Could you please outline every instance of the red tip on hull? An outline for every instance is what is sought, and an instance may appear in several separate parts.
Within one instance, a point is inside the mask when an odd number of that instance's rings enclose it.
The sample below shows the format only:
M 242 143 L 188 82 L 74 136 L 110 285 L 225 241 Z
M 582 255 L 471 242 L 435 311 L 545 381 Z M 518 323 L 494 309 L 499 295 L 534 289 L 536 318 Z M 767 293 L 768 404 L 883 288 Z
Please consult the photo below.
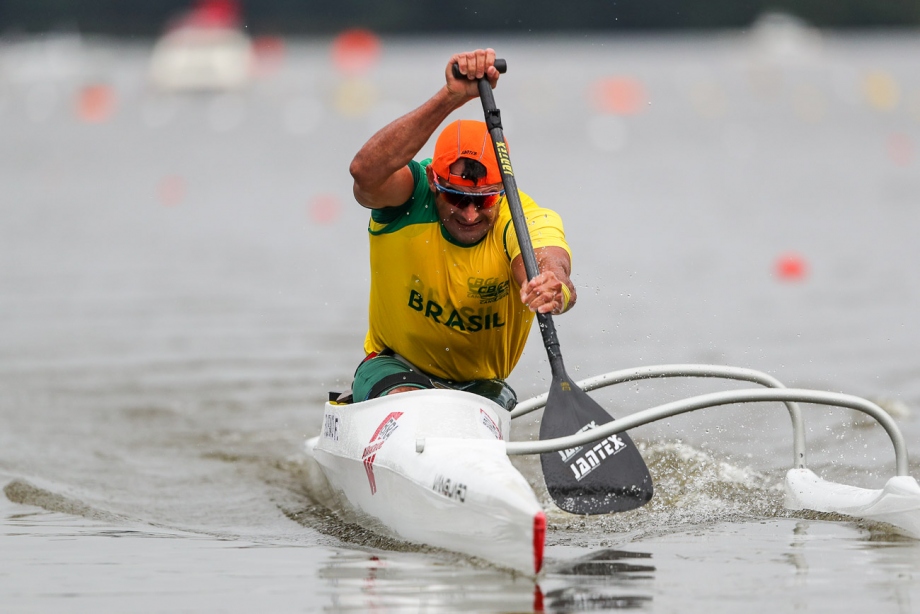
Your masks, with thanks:
M 534 573 L 539 573 L 542 568 L 544 550 L 546 527 L 546 518 L 544 512 L 541 511 L 534 515 L 533 538 L 534 566 Z

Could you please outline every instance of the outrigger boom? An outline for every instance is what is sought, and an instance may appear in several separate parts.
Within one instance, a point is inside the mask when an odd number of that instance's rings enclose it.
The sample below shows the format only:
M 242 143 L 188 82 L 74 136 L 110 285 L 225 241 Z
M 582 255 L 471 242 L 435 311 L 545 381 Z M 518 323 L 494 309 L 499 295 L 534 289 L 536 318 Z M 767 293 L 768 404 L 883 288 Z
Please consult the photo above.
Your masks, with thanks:
M 680 364 L 643 367 L 617 371 L 579 381 L 577 385 L 587 392 L 616 384 L 647 379 L 682 377 L 718 378 L 759 383 L 772 389 L 758 389 L 727 391 L 701 395 L 640 411 L 595 429 L 571 436 L 532 442 L 510 442 L 506 445 L 509 456 L 550 452 L 590 443 L 632 428 L 691 411 L 728 404 L 776 401 L 785 403 L 792 421 L 794 436 L 794 468 L 805 468 L 805 428 L 798 402 L 844 407 L 868 414 L 881 424 L 888 434 L 894 447 L 896 459 L 896 475 L 908 475 L 908 455 L 904 438 L 892 417 L 879 406 L 865 399 L 851 395 L 806 389 L 789 389 L 770 375 L 751 369 L 713 365 Z M 548 394 L 542 394 L 519 404 L 511 413 L 513 419 L 541 408 L 545 403 Z

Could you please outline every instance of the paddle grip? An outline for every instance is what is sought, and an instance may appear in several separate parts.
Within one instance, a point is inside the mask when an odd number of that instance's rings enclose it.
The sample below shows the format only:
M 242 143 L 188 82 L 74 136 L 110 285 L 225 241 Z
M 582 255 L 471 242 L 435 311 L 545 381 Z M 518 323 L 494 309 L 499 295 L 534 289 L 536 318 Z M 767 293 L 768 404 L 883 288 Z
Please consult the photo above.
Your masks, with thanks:
M 502 59 L 497 59 L 494 61 L 494 65 L 498 72 L 504 74 L 507 70 L 507 64 L 506 60 Z M 454 63 L 452 67 L 452 73 L 455 78 L 460 79 L 465 76 L 460 72 L 458 63 Z

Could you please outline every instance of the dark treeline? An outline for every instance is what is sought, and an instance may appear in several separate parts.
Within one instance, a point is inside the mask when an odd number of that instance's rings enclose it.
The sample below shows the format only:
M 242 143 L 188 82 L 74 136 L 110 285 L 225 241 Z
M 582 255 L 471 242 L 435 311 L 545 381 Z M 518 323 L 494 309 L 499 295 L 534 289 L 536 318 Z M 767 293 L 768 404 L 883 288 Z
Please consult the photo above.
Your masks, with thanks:
M 914 27 L 920 25 L 920 0 L 569 0 L 463 0 L 453 3 L 430 0 L 336 0 L 323 2 L 299 0 L 243 0 L 241 4 L 248 31 L 254 34 L 308 34 L 331 33 L 350 27 L 365 27 L 383 33 L 435 33 L 481 31 L 502 31 L 517 33 L 698 29 L 747 27 L 766 11 L 781 11 L 796 16 L 815 26 L 833 28 Z M 0 34 L 66 30 L 127 36 L 150 36 L 159 33 L 170 18 L 190 7 L 192 0 L 0 0 Z

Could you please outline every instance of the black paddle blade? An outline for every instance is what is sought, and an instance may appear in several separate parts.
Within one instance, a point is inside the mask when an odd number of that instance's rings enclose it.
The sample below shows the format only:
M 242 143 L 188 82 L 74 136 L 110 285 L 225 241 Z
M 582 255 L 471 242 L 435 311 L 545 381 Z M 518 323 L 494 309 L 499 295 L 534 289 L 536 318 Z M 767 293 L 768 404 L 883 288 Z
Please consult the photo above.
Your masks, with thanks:
M 627 433 L 620 433 L 590 444 L 567 450 L 541 454 L 541 462 L 547 489 L 558 507 L 570 513 L 586 515 L 626 511 L 641 507 L 653 497 L 653 484 L 647 466 Z M 541 440 L 571 435 L 613 421 L 611 416 L 563 373 L 562 377 L 554 377 L 543 416 L 540 431 Z

